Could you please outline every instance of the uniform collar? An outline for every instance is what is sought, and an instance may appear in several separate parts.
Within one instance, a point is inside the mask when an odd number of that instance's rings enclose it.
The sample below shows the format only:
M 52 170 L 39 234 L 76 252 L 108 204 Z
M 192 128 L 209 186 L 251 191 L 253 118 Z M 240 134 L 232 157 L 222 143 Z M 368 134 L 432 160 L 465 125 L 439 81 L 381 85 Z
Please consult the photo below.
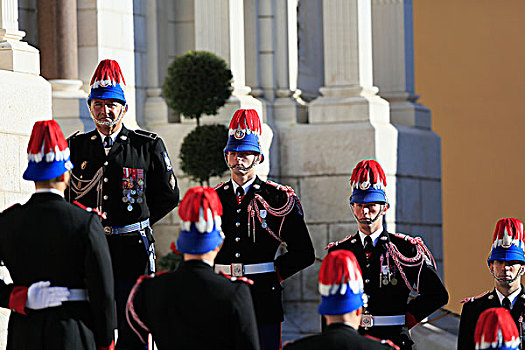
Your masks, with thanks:
M 513 307 L 518 296 L 521 293 L 522 289 L 520 285 L 520 288 L 508 296 L 509 301 L 510 299 L 511 304 L 511 308 Z M 496 294 L 500 302 L 500 305 L 502 305 L 503 298 L 506 297 L 496 288 L 495 287 Z
M 243 189 L 245 194 L 246 194 L 254 182 L 257 177 L 256 175 L 255 177 L 250 180 L 244 184 L 242 186 Z M 233 191 L 235 194 L 237 189 L 240 185 L 236 183 L 232 178 L 231 180 Z
M 52 193 L 61 196 L 63 199 L 64 197 L 64 193 L 54 188 L 43 188 L 41 189 L 37 189 L 35 190 L 35 194 L 48 193 Z
M 116 131 L 110 135 L 109 135 L 111 138 L 113 143 L 114 143 L 118 135 L 121 131 L 123 128 L 123 124 L 121 124 L 117 130 L 118 131 Z M 102 134 L 97 128 L 96 130 L 100 136 L 102 141 L 102 143 L 104 143 L 104 139 L 107 135 Z
M 382 225 L 379 229 L 370 235 L 371 238 L 374 246 L 376 246 L 378 240 L 380 235 L 383 233 L 383 229 Z M 360 231 L 358 231 L 361 241 L 364 247 L 364 241 L 367 235 Z

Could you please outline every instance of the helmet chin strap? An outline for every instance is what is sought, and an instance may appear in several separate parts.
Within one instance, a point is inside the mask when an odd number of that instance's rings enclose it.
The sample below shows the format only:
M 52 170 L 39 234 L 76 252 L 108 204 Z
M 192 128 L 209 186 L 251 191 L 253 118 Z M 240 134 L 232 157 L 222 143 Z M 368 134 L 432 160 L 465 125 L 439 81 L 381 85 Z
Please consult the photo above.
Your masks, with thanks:
M 107 126 L 109 127 L 114 125 L 118 123 L 123 117 L 124 113 L 127 108 L 125 107 L 123 107 L 118 117 L 114 120 L 110 122 L 104 121 L 100 121 L 95 118 L 90 109 L 90 115 L 94 122 L 98 125 Z
M 525 271 L 523 264 L 520 268 L 520 269 L 514 278 L 510 279 L 511 280 L 507 279 L 498 277 L 495 275 L 490 267 L 490 263 L 489 265 L 489 270 L 493 277 L 498 281 L 502 283 L 509 284 L 515 281 L 523 275 Z
M 386 210 L 388 208 L 388 204 L 383 204 L 385 205 L 381 205 L 382 207 L 381 211 L 376 215 L 376 217 L 370 220 L 362 220 L 358 219 L 354 212 L 353 207 L 351 211 L 355 219 L 358 223 L 369 225 L 377 221 L 380 217 Z

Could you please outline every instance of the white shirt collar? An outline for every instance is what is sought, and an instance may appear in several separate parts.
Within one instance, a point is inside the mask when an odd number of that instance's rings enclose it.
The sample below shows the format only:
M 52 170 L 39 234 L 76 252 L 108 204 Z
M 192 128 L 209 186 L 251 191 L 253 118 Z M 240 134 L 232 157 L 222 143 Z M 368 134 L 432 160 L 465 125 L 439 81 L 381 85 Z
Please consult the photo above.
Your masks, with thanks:
M 508 296 L 509 301 L 510 299 L 511 304 L 511 308 L 513 307 L 517 297 L 521 291 L 521 287 L 514 292 Z M 500 302 L 500 305 L 502 305 L 502 302 L 505 296 L 496 288 L 497 289 L 495 289 Z
M 64 198 L 64 193 L 54 188 L 44 188 L 40 189 L 36 189 L 35 193 L 53 193 L 58 195 Z
M 383 227 L 381 226 L 378 230 L 370 235 L 371 238 L 374 246 L 376 246 L 377 240 L 378 242 L 379 237 L 383 231 Z M 361 239 L 361 243 L 363 244 L 364 247 L 364 242 L 365 238 L 367 235 L 360 231 L 358 231 Z
M 256 177 L 253 178 L 242 185 L 245 195 L 246 194 L 255 180 Z M 236 193 L 237 188 L 240 186 L 232 179 L 231 181 L 232 181 L 233 192 Z
M 123 124 L 121 124 L 117 130 L 109 136 L 110 136 L 114 143 L 118 135 L 122 129 Z M 101 137 L 102 143 L 104 143 L 104 139 L 107 135 L 102 134 L 97 128 L 97 131 Z

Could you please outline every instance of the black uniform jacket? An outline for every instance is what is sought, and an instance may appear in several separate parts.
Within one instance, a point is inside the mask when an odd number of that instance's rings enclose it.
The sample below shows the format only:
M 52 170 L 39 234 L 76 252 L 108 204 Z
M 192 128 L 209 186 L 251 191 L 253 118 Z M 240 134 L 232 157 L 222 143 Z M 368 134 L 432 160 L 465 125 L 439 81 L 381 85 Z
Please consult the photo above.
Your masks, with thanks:
M 304 220 L 303 212 L 297 200 L 294 208 L 284 218 L 273 216 L 268 211 L 265 222 L 276 236 L 280 232 L 280 239 L 286 243 L 286 253 L 276 258 L 276 253 L 281 243 L 267 231 L 257 217 L 250 221 L 250 228 L 255 230 L 248 235 L 248 214 L 247 207 L 255 195 L 260 195 L 272 208 L 281 208 L 287 201 L 287 193 L 283 187 L 279 188 L 257 177 L 239 205 L 236 198 L 231 181 L 217 186 L 216 190 L 223 206 L 222 229 L 226 237 L 214 263 L 228 265 L 233 263 L 252 264 L 274 262 L 277 271 L 265 273 L 246 275 L 255 282 L 250 287 L 254 304 L 257 321 L 259 325 L 283 322 L 283 312 L 281 296 L 282 287 L 280 282 L 314 263 L 315 255 L 310 236 Z M 264 210 L 261 204 L 257 203 L 260 209 Z
M 386 265 L 387 244 L 393 243 L 400 253 L 409 258 L 416 257 L 416 245 L 408 240 L 409 236 L 402 235 L 405 239 L 383 230 L 367 262 L 360 237 L 358 233 L 353 236 L 343 240 L 329 250 L 346 249 L 354 253 L 362 271 L 364 283 L 364 291 L 368 297 L 368 305 L 365 311 L 373 316 L 396 315 L 406 315 L 408 323 L 404 326 L 377 326 L 366 329 L 360 327 L 359 332 L 363 334 L 368 334 L 381 339 L 389 339 L 402 348 L 412 344 L 408 331 L 408 326 L 412 327 L 416 324 L 410 324 L 410 320 L 420 321 L 448 302 L 448 292 L 433 266 L 424 263 L 419 276 L 419 295 L 408 302 L 410 291 L 391 257 L 388 260 L 391 274 L 391 281 L 386 285 L 382 284 L 380 260 L 383 255 L 383 265 Z M 407 267 L 401 266 L 412 286 L 418 280 L 419 267 Z
M 13 206 L 0 214 L 0 257 L 10 272 L 14 284 L 7 285 L 0 280 L 0 306 L 5 308 L 12 307 L 18 312 L 11 312 L 8 328 L 8 349 L 94 349 L 98 346 L 109 346 L 113 339 L 114 313 L 113 277 L 109 252 L 103 229 L 97 216 L 69 203 L 56 193 L 38 193 L 33 195 L 26 204 Z M 15 293 L 39 281 L 50 281 L 52 286 L 67 287 L 71 289 L 87 289 L 90 301 L 66 301 L 61 306 L 37 310 L 24 309 L 25 299 L 17 306 Z
M 501 304 L 495 290 L 494 290 L 479 297 L 475 297 L 465 300 L 464 301 L 462 309 L 458 339 L 458 350 L 466 350 L 475 349 L 474 335 L 477 322 L 479 317 L 482 312 L 490 308 L 501 307 Z M 515 322 L 518 329 L 522 328 L 519 334 L 523 334 L 523 325 L 520 325 L 519 318 L 524 316 L 525 308 L 525 290 L 523 286 L 521 286 L 521 291 L 517 297 L 515 302 L 511 310 L 511 315 Z M 522 348 L 525 344 L 522 337 Z
M 394 348 L 388 345 L 361 335 L 352 327 L 343 323 L 337 323 L 327 326 L 321 334 L 300 339 L 292 343 L 287 344 L 284 349 L 287 350 L 306 350 L 310 349 L 315 350 L 371 350 L 394 349 Z
M 149 218 L 151 226 L 177 206 L 179 198 L 179 192 L 176 179 L 162 139 L 155 134 L 140 130 L 132 131 L 123 126 L 108 155 L 106 156 L 100 136 L 96 129 L 88 133 L 75 135 L 69 138 L 71 160 L 74 166 L 70 187 L 66 192 L 66 196 L 71 202 L 76 200 L 87 207 L 98 208 L 108 216 L 102 222 L 103 226 L 121 227 L 143 221 Z M 144 245 L 136 236 L 118 237 L 108 235 L 108 241 L 114 266 L 118 266 L 115 270 L 116 277 L 135 278 L 144 271 L 147 258 Z M 75 185 L 83 191 L 99 171 L 103 172 L 99 182 L 101 189 L 97 191 L 97 184 L 79 199 L 71 188 Z
M 128 301 L 128 316 L 132 308 L 136 316 L 128 318 L 132 328 L 140 329 L 139 321 L 150 330 L 159 349 L 244 349 L 248 350 L 259 349 L 259 345 L 255 317 L 248 287 L 244 282 L 238 281 L 234 282 L 223 276 L 216 274 L 211 266 L 201 260 L 191 260 L 185 262 L 174 272 L 160 274 L 153 278 L 143 278 Z

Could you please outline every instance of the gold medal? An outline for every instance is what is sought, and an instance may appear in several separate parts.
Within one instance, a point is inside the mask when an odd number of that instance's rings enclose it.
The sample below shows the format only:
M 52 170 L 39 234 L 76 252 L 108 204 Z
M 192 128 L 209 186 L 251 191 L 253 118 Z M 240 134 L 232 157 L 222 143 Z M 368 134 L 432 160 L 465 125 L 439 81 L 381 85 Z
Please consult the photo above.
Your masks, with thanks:
M 390 281 L 392 285 L 395 285 L 393 286 L 397 285 L 397 281 L 398 282 L 396 278 L 395 277 L 391 278 L 391 281 Z
M 81 168 L 83 170 L 86 168 L 87 162 L 88 161 L 84 161 L 83 163 L 82 161 Z

